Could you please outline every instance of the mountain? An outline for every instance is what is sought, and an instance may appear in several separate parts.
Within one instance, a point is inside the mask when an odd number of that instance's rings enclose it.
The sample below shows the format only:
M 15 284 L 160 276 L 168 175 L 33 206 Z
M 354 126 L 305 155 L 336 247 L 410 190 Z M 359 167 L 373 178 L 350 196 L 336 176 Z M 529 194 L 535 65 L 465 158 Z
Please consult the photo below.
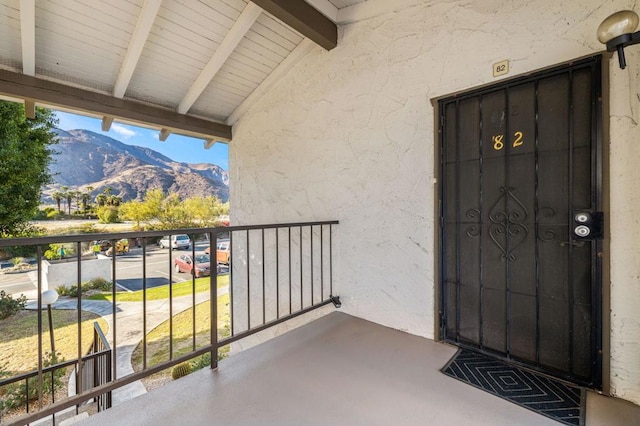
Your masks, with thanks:
M 112 187 L 112 193 L 121 197 L 123 201 L 140 200 L 148 190 L 160 188 L 165 192 L 176 192 L 183 198 L 214 195 L 226 202 L 229 196 L 228 173 L 217 165 L 205 163 L 192 164 L 176 162 L 152 149 L 126 144 L 109 137 L 86 130 L 74 130 L 64 131 L 57 128 L 58 144 L 53 146 L 54 152 L 49 169 L 54 183 L 43 188 L 42 203 L 54 203 L 50 195 L 65 185 L 71 190 L 86 190 L 87 186 L 93 186 L 92 195 L 96 195 L 108 187 Z

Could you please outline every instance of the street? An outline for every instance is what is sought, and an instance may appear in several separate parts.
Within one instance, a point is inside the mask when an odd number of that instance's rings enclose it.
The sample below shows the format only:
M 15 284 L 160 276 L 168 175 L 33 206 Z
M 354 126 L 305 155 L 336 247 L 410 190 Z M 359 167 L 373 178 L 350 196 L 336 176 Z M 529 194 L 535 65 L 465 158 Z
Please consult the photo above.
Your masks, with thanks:
M 162 249 L 154 245 L 146 248 L 146 287 L 150 288 L 168 284 L 170 275 L 174 283 L 189 280 L 191 275 L 183 273 L 176 273 L 173 269 L 173 259 L 182 254 L 191 253 L 191 250 L 172 250 L 170 254 L 168 249 Z M 142 277 L 143 273 L 142 249 L 132 246 L 128 254 L 116 256 L 116 276 L 117 290 L 134 291 L 142 289 L 143 283 Z M 28 272 L 16 273 L 0 273 L 0 289 L 9 294 L 17 296 L 23 293 L 29 297 L 37 292 L 37 270 Z M 196 242 L 196 254 L 201 254 L 208 246 L 208 241 Z M 228 273 L 228 268 L 222 267 L 221 273 Z

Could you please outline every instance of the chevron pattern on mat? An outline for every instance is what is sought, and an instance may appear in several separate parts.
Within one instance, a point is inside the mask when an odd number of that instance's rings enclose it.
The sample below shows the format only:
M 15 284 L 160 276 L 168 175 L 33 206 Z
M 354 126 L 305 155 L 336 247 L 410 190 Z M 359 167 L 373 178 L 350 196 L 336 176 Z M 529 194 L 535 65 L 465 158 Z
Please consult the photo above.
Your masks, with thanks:
M 454 357 L 441 371 L 445 374 L 536 412 L 563 423 L 571 425 L 579 425 L 584 424 L 584 418 L 581 410 L 582 392 L 580 388 L 567 385 L 563 382 L 503 363 L 497 360 L 469 350 L 462 349 Z

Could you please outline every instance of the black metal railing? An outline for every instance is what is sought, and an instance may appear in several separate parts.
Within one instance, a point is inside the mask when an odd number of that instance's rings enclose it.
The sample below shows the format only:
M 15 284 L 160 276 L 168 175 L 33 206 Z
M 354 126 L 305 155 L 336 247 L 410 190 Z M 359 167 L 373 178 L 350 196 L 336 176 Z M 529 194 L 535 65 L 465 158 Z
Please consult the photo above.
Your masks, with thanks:
M 15 410 L 18 405 L 23 405 L 26 413 L 30 412 L 36 404 L 41 408 L 43 396 L 47 395 L 51 403 L 55 403 L 58 391 L 62 383 L 62 379 L 71 367 L 80 368 L 82 378 L 88 375 L 92 380 L 80 380 L 76 374 L 76 393 L 79 386 L 84 386 L 84 391 L 111 381 L 111 350 L 97 321 L 94 325 L 94 341 L 90 353 L 80 359 L 58 362 L 45 367 L 41 370 L 36 370 L 26 373 L 17 375 L 0 381 L 0 422 L 3 418 L 2 415 L 8 403 Z M 98 404 L 98 412 L 111 407 L 111 391 L 94 397 Z M 51 356 L 50 361 L 55 362 L 55 357 Z M 53 422 L 55 423 L 55 413 L 53 413 Z M 80 404 L 76 404 L 76 413 L 78 408 Z
M 316 222 L 95 234 L 13 239 L 0 239 L 0 249 L 34 247 L 37 268 L 35 289 L 38 317 L 38 369 L 34 377 L 38 378 L 37 410 L 27 408 L 25 414 L 7 420 L 9 424 L 24 424 L 46 417 L 93 399 L 101 410 L 111 406 L 113 392 L 124 386 L 205 354 L 209 354 L 211 368 L 217 368 L 221 348 L 280 323 L 331 303 L 339 307 L 339 300 L 333 293 L 334 255 L 334 231 L 337 221 Z M 53 268 L 43 271 L 43 254 L 66 247 L 66 253 L 72 264 L 64 266 L 77 290 L 78 358 L 46 369 L 42 358 L 47 346 L 43 343 L 42 296 L 44 278 L 49 287 L 57 285 L 51 278 Z M 76 368 L 76 395 L 57 401 L 45 401 L 42 394 L 43 376 L 62 366 Z M 110 328 L 106 336 L 96 328 L 91 354 L 82 357 L 82 310 L 95 308 L 97 303 L 102 316 L 107 318 Z M 111 290 L 98 296 L 106 300 L 96 302 L 83 295 L 83 281 L 95 268 L 110 276 Z M 116 360 L 123 345 L 133 345 L 127 337 L 138 333 L 141 339 L 136 349 L 139 359 L 132 374 L 120 374 Z M 187 235 L 190 242 L 187 251 L 177 250 L 173 236 Z M 208 265 L 196 262 L 207 247 L 209 252 Z M 202 316 L 196 316 L 204 310 L 208 313 L 209 322 L 203 331 Z M 135 316 L 126 310 L 136 303 Z M 190 258 L 191 264 L 184 269 L 181 262 Z M 111 253 L 101 250 L 110 246 Z M 140 329 L 132 333 L 132 326 Z
M 76 392 L 79 394 L 108 383 L 112 382 L 112 370 L 111 349 L 105 336 L 98 323 L 94 321 L 94 337 L 92 346 L 88 356 L 84 357 L 82 363 L 79 367 L 80 377 L 76 382 Z M 112 392 L 110 391 L 99 395 L 93 399 L 97 405 L 97 410 L 101 411 L 112 407 Z

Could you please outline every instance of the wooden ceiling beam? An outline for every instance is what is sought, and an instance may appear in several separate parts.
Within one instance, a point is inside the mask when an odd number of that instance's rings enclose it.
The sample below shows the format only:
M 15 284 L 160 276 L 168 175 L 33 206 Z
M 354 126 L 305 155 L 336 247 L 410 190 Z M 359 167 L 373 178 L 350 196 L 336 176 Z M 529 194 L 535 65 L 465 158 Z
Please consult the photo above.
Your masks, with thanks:
M 337 28 L 336 24 L 312 6 L 303 0 L 250 0 L 287 25 L 296 30 L 325 49 L 330 50 L 337 46 Z
M 117 98 L 123 98 L 136 67 L 149 34 L 151 30 L 157 14 L 163 0 L 145 0 L 141 9 L 140 15 L 138 17 L 135 28 L 128 46 L 124 61 L 121 66 L 113 91 L 113 95 Z
M 35 76 L 35 0 L 20 0 L 20 21 L 21 37 L 22 57 L 23 73 L 30 76 Z
M 107 132 L 109 131 L 114 120 L 114 117 L 112 116 L 103 116 L 101 124 L 101 129 L 103 132 Z
M 25 116 L 29 119 L 35 119 L 35 102 L 31 99 L 26 99 L 24 100 L 25 110 Z
M 237 20 L 233 25 L 208 62 L 202 70 L 184 97 L 178 105 L 177 112 L 183 114 L 187 112 L 206 88 L 252 26 L 255 21 L 263 11 L 253 3 L 248 3 Z
M 159 136 L 159 141 L 164 142 L 165 142 L 171 133 L 171 130 L 166 128 L 162 128 L 160 131 Z
M 111 116 L 115 118 L 149 127 L 160 128 L 169 128 L 174 133 L 205 139 L 215 138 L 220 141 L 230 141 L 232 137 L 232 127 L 225 124 L 182 114 L 147 104 L 118 98 L 111 96 L 74 87 L 59 83 L 0 69 L 0 95 L 23 99 L 31 99 L 41 105 L 52 107 L 62 107 L 77 111 L 90 113 L 102 116 Z

